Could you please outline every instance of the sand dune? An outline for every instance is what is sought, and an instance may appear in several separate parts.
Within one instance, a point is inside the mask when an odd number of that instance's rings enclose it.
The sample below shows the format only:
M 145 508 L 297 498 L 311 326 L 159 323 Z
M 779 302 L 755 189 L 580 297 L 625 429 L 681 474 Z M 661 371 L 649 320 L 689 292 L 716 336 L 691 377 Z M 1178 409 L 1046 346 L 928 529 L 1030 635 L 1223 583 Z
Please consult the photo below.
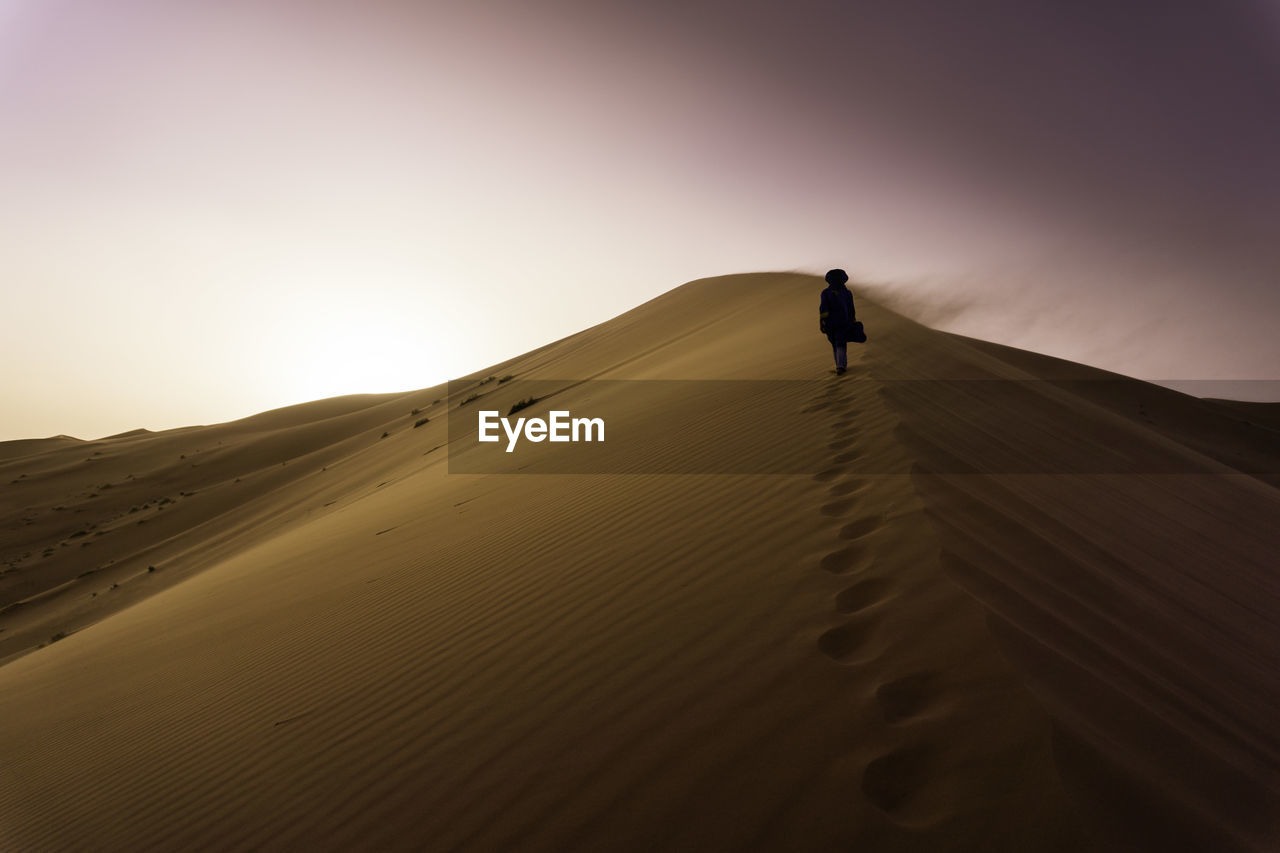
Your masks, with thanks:
M 218 425 L 85 441 L 63 438 L 0 444 L 0 719 L 0 850 L 336 849 L 1269 850 L 1279 847 L 1280 595 L 1274 566 L 1280 543 L 1276 408 L 1203 401 L 1098 371 L 930 330 L 859 299 L 873 341 L 852 356 L 850 376 L 831 378 L 813 317 L 819 283 L 811 276 L 761 274 L 694 281 L 611 321 L 456 383 L 411 393 L 331 399 Z M 587 409 L 601 380 L 639 380 L 608 400 L 613 412 L 642 421 L 694 406 L 662 380 L 776 380 L 788 396 L 742 421 L 772 442 L 790 474 L 523 474 L 524 456 L 493 474 L 449 473 L 449 417 L 469 397 L 509 407 L 521 382 L 558 381 L 557 405 Z M 688 439 L 653 425 L 652 453 Z M 735 453 L 732 440 L 698 453 Z M 813 429 L 791 434 L 798 412 Z

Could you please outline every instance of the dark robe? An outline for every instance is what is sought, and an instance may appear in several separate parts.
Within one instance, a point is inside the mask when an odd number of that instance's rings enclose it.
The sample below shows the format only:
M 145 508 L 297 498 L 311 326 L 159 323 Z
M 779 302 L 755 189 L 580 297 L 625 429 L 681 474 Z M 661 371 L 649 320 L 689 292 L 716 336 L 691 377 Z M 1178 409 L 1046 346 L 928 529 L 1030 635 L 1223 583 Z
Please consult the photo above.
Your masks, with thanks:
M 853 338 L 856 315 L 851 292 L 847 287 L 830 285 L 822 292 L 820 306 L 820 315 L 825 313 L 825 328 L 828 339 L 833 344 L 848 344 Z

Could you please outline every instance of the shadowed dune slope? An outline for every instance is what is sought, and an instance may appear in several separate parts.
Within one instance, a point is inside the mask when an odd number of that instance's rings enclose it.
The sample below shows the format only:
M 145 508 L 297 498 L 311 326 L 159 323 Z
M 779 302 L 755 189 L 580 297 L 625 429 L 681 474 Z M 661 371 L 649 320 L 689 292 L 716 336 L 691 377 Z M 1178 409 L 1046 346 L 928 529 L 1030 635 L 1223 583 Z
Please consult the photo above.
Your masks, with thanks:
M 0 757 L 0 850 L 338 849 L 1263 850 L 1276 848 L 1280 640 L 1275 562 L 1280 532 L 1272 411 L 1198 400 L 1073 365 L 935 332 L 859 299 L 872 341 L 851 353 L 849 376 L 828 376 L 829 349 L 814 323 L 819 279 L 762 273 L 694 281 L 615 319 L 459 382 L 405 394 L 336 398 L 212 426 L 80 441 L 67 438 L 0 444 Z M 473 393 L 504 401 L 504 376 L 564 380 L 563 407 L 589 411 L 592 379 L 795 379 L 779 411 L 810 413 L 815 429 L 779 442 L 795 475 L 541 475 L 449 473 L 447 415 Z M 690 403 L 664 396 L 672 383 L 637 384 L 627 404 L 646 416 Z M 764 434 L 792 422 L 765 408 L 750 420 Z

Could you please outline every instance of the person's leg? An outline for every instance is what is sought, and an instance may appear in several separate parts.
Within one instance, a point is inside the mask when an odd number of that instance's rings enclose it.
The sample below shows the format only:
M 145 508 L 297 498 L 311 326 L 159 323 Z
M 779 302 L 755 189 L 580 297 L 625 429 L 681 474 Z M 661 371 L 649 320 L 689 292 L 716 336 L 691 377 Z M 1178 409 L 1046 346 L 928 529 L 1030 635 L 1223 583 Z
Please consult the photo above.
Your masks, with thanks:
M 836 365 L 838 369 L 843 370 L 847 368 L 847 345 L 842 343 L 835 345 L 835 353 Z
M 836 367 L 839 367 L 840 361 L 840 345 L 834 341 L 830 341 L 833 349 L 833 358 Z

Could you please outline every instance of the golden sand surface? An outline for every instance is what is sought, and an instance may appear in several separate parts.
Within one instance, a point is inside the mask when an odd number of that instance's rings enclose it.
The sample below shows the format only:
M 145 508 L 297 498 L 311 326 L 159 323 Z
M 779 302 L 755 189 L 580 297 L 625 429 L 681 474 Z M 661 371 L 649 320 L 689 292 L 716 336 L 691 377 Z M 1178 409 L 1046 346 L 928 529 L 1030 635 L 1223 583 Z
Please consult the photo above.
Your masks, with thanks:
M 872 340 L 851 350 L 849 375 L 828 376 L 829 348 L 815 328 L 819 279 L 801 274 L 751 274 L 693 281 L 606 323 L 451 384 L 403 394 L 333 398 L 222 424 L 83 441 L 65 437 L 0 444 L 0 850 L 1135 850 L 1279 850 L 1280 546 L 1279 435 L 1263 416 L 1084 367 L 930 330 L 854 294 Z M 795 410 L 812 414 L 820 434 L 792 444 L 794 474 L 516 474 L 449 473 L 448 414 L 477 392 L 502 401 L 504 375 L 524 380 L 794 380 L 795 398 L 752 419 L 764 435 Z M 625 399 L 638 416 L 686 406 L 653 381 Z M 1100 461 L 1096 470 L 1055 471 L 1047 462 L 1064 453 Z M 564 388 L 564 407 L 589 412 L 590 381 Z

